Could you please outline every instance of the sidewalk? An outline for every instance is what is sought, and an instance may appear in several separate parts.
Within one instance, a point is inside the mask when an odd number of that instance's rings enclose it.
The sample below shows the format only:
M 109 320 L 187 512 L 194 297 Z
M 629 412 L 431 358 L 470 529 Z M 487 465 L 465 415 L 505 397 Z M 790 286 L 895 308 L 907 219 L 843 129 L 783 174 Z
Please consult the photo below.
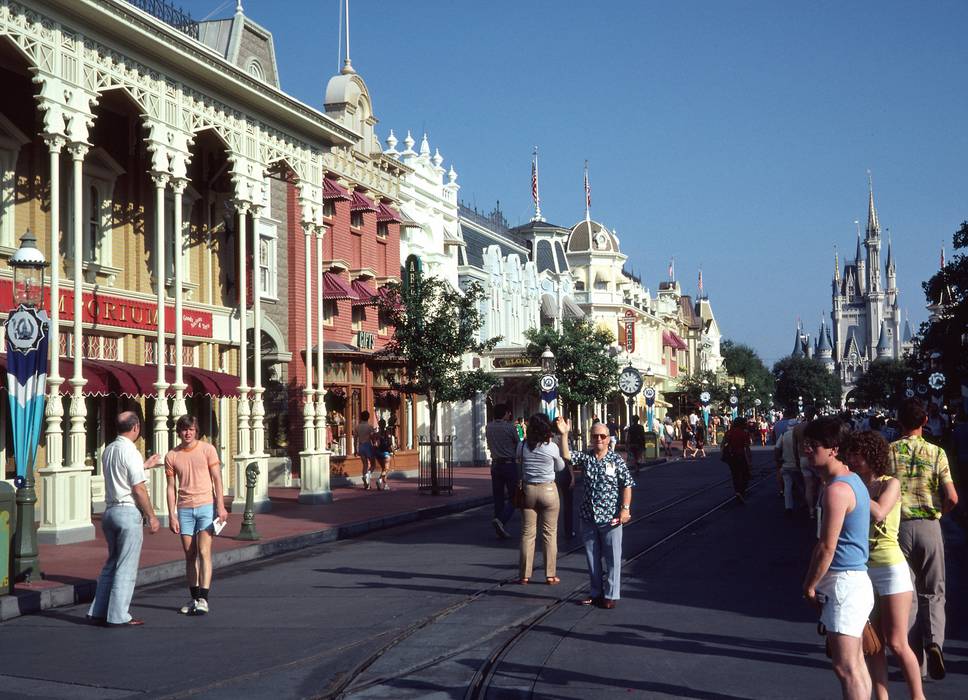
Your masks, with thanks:
M 298 504 L 298 488 L 269 488 L 273 511 L 256 515 L 255 526 L 262 539 L 256 542 L 244 542 L 233 539 L 241 528 L 242 512 L 231 512 L 227 527 L 214 542 L 213 566 L 217 568 L 291 551 L 321 543 L 361 535 L 372 531 L 419 520 L 434 518 L 491 503 L 490 471 L 487 467 L 455 467 L 453 494 L 434 497 L 417 491 L 417 479 L 390 480 L 391 491 L 364 490 L 360 487 L 333 488 L 333 503 L 322 505 Z M 107 547 L 100 529 L 100 516 L 95 516 L 96 540 L 76 544 L 40 546 L 40 560 L 45 579 L 28 584 L 18 584 L 13 595 L 0 596 L 0 621 L 55 607 L 90 601 L 93 597 L 97 577 L 107 555 Z M 156 535 L 145 535 L 138 578 L 138 586 L 184 577 L 184 558 L 179 538 L 163 527 Z M 482 521 L 482 527 L 488 526 L 489 517 Z

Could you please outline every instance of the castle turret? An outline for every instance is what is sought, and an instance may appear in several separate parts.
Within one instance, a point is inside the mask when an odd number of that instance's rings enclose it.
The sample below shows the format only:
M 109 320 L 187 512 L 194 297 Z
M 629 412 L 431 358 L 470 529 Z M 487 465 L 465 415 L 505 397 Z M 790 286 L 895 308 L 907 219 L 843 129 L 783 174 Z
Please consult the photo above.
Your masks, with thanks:
M 882 292 L 881 284 L 881 272 L 879 254 L 881 244 L 880 229 L 873 196 L 872 181 L 869 174 L 869 196 L 868 219 L 864 246 L 867 252 L 867 292 L 874 294 Z
M 866 263 L 862 253 L 862 245 L 859 225 L 859 221 L 855 221 L 857 232 L 856 248 L 854 264 L 857 272 L 857 285 L 860 295 L 865 294 L 867 290 Z
M 792 357 L 799 357 L 801 358 L 805 356 L 803 345 L 803 338 L 802 329 L 798 323 L 798 325 L 796 330 L 795 345 L 794 349 L 792 353 Z
M 882 320 L 880 324 L 880 330 L 879 339 L 876 348 L 876 355 L 878 359 L 890 359 L 892 356 L 893 349 L 886 322 Z
M 834 368 L 833 349 L 828 329 L 826 327 L 822 316 L 818 337 L 816 352 L 816 356 L 825 366 L 828 370 L 832 372 Z

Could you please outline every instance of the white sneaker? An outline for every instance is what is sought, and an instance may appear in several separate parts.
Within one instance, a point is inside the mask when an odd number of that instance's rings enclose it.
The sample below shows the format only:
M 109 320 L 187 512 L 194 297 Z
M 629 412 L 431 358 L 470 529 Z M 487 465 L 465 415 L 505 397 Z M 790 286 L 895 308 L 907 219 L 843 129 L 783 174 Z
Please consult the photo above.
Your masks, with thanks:
M 370 472 L 369 471 L 362 473 L 362 481 L 364 490 L 369 490 L 370 486 Z
M 196 600 L 192 600 L 187 604 L 180 608 L 179 613 L 187 615 L 190 614 L 194 614 L 196 606 Z
M 193 614 L 197 615 L 201 615 L 209 613 L 209 605 L 207 599 L 200 598 L 195 601 L 195 606 Z
M 381 476 L 378 480 L 377 485 L 379 490 L 389 490 L 389 486 L 386 478 Z

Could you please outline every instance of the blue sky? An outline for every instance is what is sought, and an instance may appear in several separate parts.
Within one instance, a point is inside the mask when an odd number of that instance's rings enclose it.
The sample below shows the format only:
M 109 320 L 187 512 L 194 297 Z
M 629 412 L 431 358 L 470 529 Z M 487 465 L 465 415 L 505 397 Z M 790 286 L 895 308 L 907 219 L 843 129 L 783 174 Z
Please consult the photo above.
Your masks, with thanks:
M 951 235 L 968 215 L 965 163 L 968 152 L 968 53 L 963 49 L 968 6 L 965 2 L 613 2 L 386 0 L 351 0 L 351 60 L 371 90 L 380 135 L 424 132 L 458 172 L 463 201 L 489 211 L 497 200 L 513 225 L 531 218 L 530 158 L 533 145 L 540 147 L 542 210 L 548 221 L 569 226 L 583 217 L 582 164 L 589 159 L 593 217 L 618 232 L 631 266 L 654 291 L 673 255 L 684 291 L 695 293 L 698 266 L 725 336 L 753 345 L 769 364 L 792 350 L 795 319 L 801 315 L 812 332 L 829 308 L 834 245 L 839 243 L 841 262 L 854 255 L 854 220 L 867 221 L 867 169 L 872 171 L 880 224 L 893 235 L 901 299 L 915 329 L 926 315 L 920 283 L 936 271 L 942 240 L 951 254 Z M 246 14 L 273 32 L 283 90 L 319 108 L 327 79 L 338 69 L 338 0 L 244 0 Z M 191 0 L 183 5 L 195 18 L 230 16 L 235 2 Z

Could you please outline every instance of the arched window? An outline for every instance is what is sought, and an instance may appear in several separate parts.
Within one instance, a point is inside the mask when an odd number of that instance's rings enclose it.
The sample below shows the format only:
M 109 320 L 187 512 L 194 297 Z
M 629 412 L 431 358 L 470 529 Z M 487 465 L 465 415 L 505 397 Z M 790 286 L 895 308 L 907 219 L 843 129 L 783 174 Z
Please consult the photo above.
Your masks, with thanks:
M 260 63 L 257 59 L 253 58 L 249 60 L 246 70 L 251 76 L 260 81 L 265 82 L 265 72 Z

